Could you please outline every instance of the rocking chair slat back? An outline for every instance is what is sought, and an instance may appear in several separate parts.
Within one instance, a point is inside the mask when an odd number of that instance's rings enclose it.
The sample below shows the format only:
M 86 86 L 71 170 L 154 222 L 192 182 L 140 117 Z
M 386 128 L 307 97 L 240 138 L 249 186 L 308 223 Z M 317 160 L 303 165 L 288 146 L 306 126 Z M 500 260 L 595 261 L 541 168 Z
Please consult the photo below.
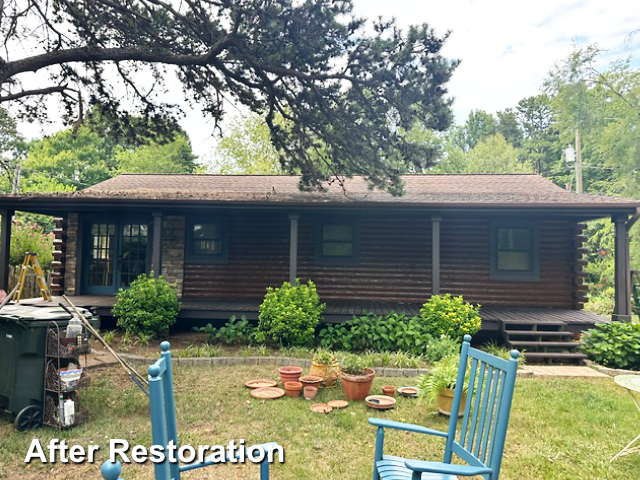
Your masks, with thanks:
M 512 352 L 513 360 L 505 360 L 470 347 L 469 342 L 464 342 L 461 353 L 461 358 L 445 453 L 444 462 L 449 463 L 454 453 L 472 466 L 485 466 L 492 469 L 492 473 L 484 475 L 487 479 L 493 480 L 498 478 L 506 434 L 517 367 L 517 352 Z M 457 419 L 461 406 L 462 391 L 465 387 L 465 377 L 468 385 L 462 419 Z M 456 430 L 460 422 L 460 430 L 456 440 Z

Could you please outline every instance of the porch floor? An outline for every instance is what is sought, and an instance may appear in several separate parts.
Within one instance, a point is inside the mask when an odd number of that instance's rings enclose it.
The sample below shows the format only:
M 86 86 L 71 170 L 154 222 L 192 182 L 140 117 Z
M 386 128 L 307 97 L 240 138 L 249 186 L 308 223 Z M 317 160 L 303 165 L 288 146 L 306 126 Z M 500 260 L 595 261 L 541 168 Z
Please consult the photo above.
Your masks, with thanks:
M 483 330 L 500 330 L 502 321 L 535 322 L 539 323 L 564 321 L 567 331 L 579 332 L 601 322 L 609 322 L 608 318 L 582 310 L 496 306 L 483 306 L 480 312 L 483 322 Z M 240 316 L 244 315 L 251 320 L 257 320 L 261 299 L 187 299 L 182 299 L 181 318 L 208 320 L 226 320 L 232 315 Z M 359 301 L 326 301 L 325 322 L 336 323 L 351 319 L 352 315 L 361 315 L 368 312 L 383 315 L 393 312 L 404 312 L 409 316 L 418 315 L 422 305 L 418 303 L 406 303 Z M 94 307 L 99 315 L 110 316 L 112 307 L 115 301 L 115 296 L 82 295 L 68 297 L 75 305 L 87 308 Z M 47 305 L 47 302 L 40 298 L 21 300 L 24 305 Z M 53 303 L 64 302 L 63 297 L 54 297 Z

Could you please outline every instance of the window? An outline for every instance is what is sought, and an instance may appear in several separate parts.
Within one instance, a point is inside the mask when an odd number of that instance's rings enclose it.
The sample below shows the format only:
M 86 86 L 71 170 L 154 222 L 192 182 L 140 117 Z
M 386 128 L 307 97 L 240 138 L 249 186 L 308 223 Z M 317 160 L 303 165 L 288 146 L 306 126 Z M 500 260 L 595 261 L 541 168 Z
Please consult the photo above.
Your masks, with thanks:
M 538 233 L 536 225 L 532 223 L 512 222 L 500 222 L 491 224 L 491 264 L 490 273 L 492 279 L 501 280 L 511 280 L 534 281 L 539 280 L 538 250 Z
M 318 263 L 343 265 L 357 263 L 358 247 L 357 239 L 358 235 L 358 226 L 350 222 L 322 221 L 318 226 L 316 255 Z
M 222 220 L 195 219 L 188 222 L 186 257 L 187 261 L 191 263 L 227 263 L 228 259 L 228 231 L 226 222 Z

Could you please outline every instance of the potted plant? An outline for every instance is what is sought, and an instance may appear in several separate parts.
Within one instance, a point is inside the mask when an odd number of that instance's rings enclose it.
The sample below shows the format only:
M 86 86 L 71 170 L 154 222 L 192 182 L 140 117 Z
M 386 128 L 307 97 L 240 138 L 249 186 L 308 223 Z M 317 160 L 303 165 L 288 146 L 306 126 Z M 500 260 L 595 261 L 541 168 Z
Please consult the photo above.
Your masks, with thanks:
M 319 376 L 323 378 L 323 385 L 326 387 L 333 387 L 339 378 L 340 368 L 337 358 L 333 352 L 323 349 L 318 349 L 312 359 L 312 366 L 310 372 L 311 375 Z
M 456 355 L 446 357 L 434 364 L 429 374 L 421 376 L 418 383 L 419 397 L 426 398 L 430 401 L 436 400 L 439 411 L 442 415 L 450 416 L 453 402 L 454 392 L 457 380 L 460 357 Z M 469 380 L 467 371 L 460 408 L 459 409 L 459 415 L 463 414 L 466 404 L 466 395 Z
M 293 382 L 298 381 L 302 373 L 303 369 L 298 366 L 288 365 L 290 366 L 284 366 L 279 368 L 278 371 L 280 375 L 283 386 L 286 382 Z
M 344 395 L 347 400 L 364 400 L 370 393 L 375 375 L 375 370 L 366 366 L 366 362 L 363 357 L 353 354 L 348 354 L 340 361 L 340 376 L 342 380 Z

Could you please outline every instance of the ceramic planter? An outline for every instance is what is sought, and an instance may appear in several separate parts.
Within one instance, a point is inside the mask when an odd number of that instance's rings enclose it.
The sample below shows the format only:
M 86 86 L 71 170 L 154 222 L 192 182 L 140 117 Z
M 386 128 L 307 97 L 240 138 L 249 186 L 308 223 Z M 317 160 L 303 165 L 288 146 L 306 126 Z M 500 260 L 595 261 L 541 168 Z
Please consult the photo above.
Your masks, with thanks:
M 337 360 L 330 364 L 324 364 L 313 362 L 310 372 L 311 375 L 315 375 L 323 378 L 323 385 L 326 387 L 334 387 L 339 377 L 340 370 L 339 365 Z
M 323 381 L 322 377 L 313 375 L 306 375 L 308 376 L 304 376 L 300 377 L 299 381 L 303 384 L 304 387 L 309 386 L 311 386 L 315 387 L 319 389 L 321 386 Z
M 298 366 L 283 366 L 278 369 L 283 386 L 287 382 L 297 382 L 302 374 L 302 368 Z
M 284 385 L 285 392 L 289 397 L 294 398 L 299 397 L 303 387 L 302 383 L 295 381 L 291 381 L 293 382 L 286 382 Z
M 382 388 L 383 394 L 387 396 L 394 397 L 396 392 L 396 387 L 394 386 L 383 386 Z
M 443 389 L 438 393 L 437 399 L 437 403 L 438 407 L 440 413 L 446 416 L 451 416 L 452 404 L 453 404 L 454 390 L 449 388 Z M 466 404 L 466 393 L 463 392 L 461 403 L 459 410 L 459 416 L 462 416 L 464 412 Z
M 318 388 L 313 386 L 305 386 L 303 390 L 303 394 L 305 399 L 307 400 L 311 400 L 315 398 L 317 394 L 318 390 Z
M 364 374 L 360 375 L 352 375 L 341 372 L 340 376 L 342 380 L 344 395 L 347 400 L 364 400 L 369 394 L 371 390 L 373 381 L 375 377 L 375 370 L 371 368 L 367 368 Z

